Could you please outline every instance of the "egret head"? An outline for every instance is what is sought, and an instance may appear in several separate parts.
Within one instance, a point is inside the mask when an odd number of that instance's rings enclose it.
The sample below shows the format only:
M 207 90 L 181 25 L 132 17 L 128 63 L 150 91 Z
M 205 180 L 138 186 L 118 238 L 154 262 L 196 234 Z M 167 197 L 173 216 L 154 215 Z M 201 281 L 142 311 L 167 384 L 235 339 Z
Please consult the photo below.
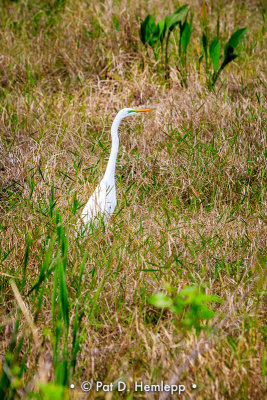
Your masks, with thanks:
M 119 118 L 122 119 L 123 119 L 130 116 L 136 115 L 140 113 L 149 112 L 147 111 L 152 111 L 152 109 L 139 109 L 123 108 L 118 114 Z

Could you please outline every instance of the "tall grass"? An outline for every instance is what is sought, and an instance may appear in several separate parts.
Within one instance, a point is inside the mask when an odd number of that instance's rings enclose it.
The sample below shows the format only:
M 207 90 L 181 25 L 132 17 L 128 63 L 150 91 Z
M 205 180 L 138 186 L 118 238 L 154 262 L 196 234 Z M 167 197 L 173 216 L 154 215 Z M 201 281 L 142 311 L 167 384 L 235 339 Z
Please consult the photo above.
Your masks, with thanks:
M 162 52 L 162 70 L 151 48 L 145 49 L 139 38 L 140 23 L 151 13 L 157 22 L 174 13 L 178 6 L 169 0 L 164 6 L 155 0 L 148 3 L 62 1 L 2 2 L 0 18 L 2 36 L 0 66 L 0 210 L 0 397 L 8 399 L 60 399 L 88 397 L 80 388 L 82 381 L 113 383 L 123 379 L 130 391 L 126 394 L 97 392 L 94 384 L 89 397 L 135 398 L 149 394 L 134 392 L 134 382 L 185 384 L 188 397 L 245 399 L 264 398 L 266 363 L 264 336 L 265 205 L 264 132 L 264 50 L 262 9 L 247 2 L 212 3 L 208 10 L 210 32 L 220 32 L 221 43 L 225 43 L 240 26 L 249 26 L 249 34 L 238 45 L 242 57 L 237 58 L 221 71 L 213 90 L 207 89 L 204 62 L 198 58 L 204 50 L 200 40 L 203 30 L 200 1 L 189 2 L 194 17 L 185 56 L 185 86 L 173 61 L 179 54 L 179 23 L 170 35 L 168 47 L 168 68 L 165 69 L 164 48 Z M 125 120 L 120 129 L 120 147 L 116 172 L 118 204 L 107 232 L 100 228 L 87 234 L 75 236 L 74 227 L 81 209 L 103 175 L 111 146 L 110 125 L 119 108 L 152 104 L 156 106 L 154 116 Z

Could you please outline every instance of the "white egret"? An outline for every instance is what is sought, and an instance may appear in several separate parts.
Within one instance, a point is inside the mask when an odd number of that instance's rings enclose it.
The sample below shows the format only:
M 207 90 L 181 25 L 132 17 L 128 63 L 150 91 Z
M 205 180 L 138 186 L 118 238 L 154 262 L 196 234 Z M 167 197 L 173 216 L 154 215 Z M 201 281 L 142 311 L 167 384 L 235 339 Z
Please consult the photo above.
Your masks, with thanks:
M 112 215 L 116 206 L 115 170 L 119 144 L 118 128 L 121 122 L 124 118 L 148 111 L 153 111 L 150 109 L 143 110 L 139 109 L 124 108 L 117 114 L 113 122 L 111 129 L 112 144 L 111 151 L 106 170 L 104 176 L 85 206 L 78 221 L 77 228 L 80 229 L 82 224 L 85 229 L 92 223 L 94 225 L 101 220 L 103 220 L 105 226 L 107 226 L 110 218 Z

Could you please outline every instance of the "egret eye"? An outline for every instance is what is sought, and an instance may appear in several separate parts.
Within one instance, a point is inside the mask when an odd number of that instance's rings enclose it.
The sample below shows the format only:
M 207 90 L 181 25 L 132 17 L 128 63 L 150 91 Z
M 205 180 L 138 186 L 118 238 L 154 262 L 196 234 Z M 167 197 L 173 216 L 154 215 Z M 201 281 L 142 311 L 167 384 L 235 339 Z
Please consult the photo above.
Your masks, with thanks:
M 128 111 L 128 113 L 132 113 L 136 111 L 135 110 L 132 110 Z

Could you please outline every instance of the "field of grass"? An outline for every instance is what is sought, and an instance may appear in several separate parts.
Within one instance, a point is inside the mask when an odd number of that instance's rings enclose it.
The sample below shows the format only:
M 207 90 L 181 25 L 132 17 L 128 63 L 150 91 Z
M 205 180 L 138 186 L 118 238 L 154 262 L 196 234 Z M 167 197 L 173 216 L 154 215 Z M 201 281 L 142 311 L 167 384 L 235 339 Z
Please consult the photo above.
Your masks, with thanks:
M 203 7 L 201 0 L 188 1 L 193 18 L 192 32 L 186 55 L 187 65 L 181 72 L 177 51 L 178 30 L 170 34 L 168 75 L 150 47 L 144 47 L 139 36 L 141 22 L 149 12 L 158 21 L 186 2 L 150 0 L 106 0 L 48 0 L 16 1 L 0 0 L 0 334 L 0 399 L 165 399 L 169 398 L 200 399 L 263 399 L 266 392 L 266 312 L 264 308 L 266 249 L 265 145 L 266 41 L 264 3 L 258 0 L 206 1 L 210 33 L 218 29 L 223 44 L 237 28 L 249 27 L 237 50 L 240 55 L 223 70 L 214 86 L 208 85 L 204 62 L 200 62 Z M 114 117 L 122 107 L 155 107 L 152 113 L 126 119 L 120 126 L 120 147 L 116 171 L 118 204 L 107 231 L 101 228 L 76 238 L 74 227 L 81 210 L 104 173 L 111 146 L 110 128 Z M 152 385 L 161 383 L 185 386 L 182 393 L 135 391 L 135 382 Z M 114 391 L 96 390 L 96 381 L 114 385 Z M 93 383 L 91 392 L 82 392 L 81 385 L 85 381 Z M 124 381 L 128 390 L 117 392 L 117 381 Z M 177 295 L 184 306 L 179 309 L 171 306 Z M 192 291 L 188 302 L 183 290 Z

